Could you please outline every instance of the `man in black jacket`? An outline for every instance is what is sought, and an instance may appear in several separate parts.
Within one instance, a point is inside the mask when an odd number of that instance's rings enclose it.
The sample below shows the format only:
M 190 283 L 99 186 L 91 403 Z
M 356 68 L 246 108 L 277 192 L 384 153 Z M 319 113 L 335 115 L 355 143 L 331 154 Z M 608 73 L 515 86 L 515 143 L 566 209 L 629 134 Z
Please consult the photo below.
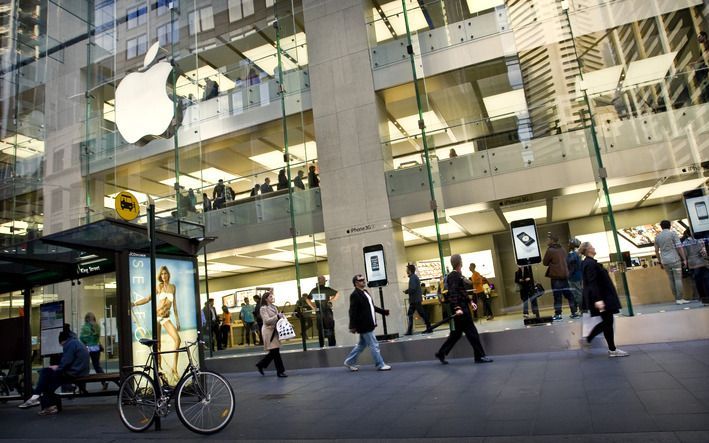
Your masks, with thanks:
M 415 273 L 416 269 L 413 264 L 407 264 L 407 274 L 409 277 L 408 288 L 403 292 L 409 296 L 409 306 L 407 314 L 408 320 L 408 327 L 405 335 L 412 335 L 414 322 L 414 312 L 417 312 L 426 325 L 426 331 L 431 331 L 431 325 L 422 303 L 423 301 L 423 297 L 421 285 L 419 277 Z
M 472 320 L 470 307 L 472 306 L 473 310 L 477 309 L 477 305 L 469 300 L 465 287 L 472 288 L 472 283 L 461 274 L 462 262 L 462 257 L 458 254 L 453 254 L 450 259 L 451 266 L 454 270 L 448 274 L 446 279 L 448 292 L 446 296 L 446 301 L 450 306 L 455 315 L 453 319 L 454 324 L 454 328 L 435 356 L 443 364 L 449 364 L 445 358 L 464 333 L 473 348 L 475 361 L 477 363 L 491 363 L 493 360 L 485 356 L 484 350 L 480 341 L 478 332 Z
M 376 321 L 375 312 L 384 315 L 389 315 L 389 311 L 375 306 L 371 296 L 365 289 L 366 279 L 360 274 L 356 274 L 352 280 L 355 288 L 350 297 L 349 320 L 350 318 L 349 327 L 351 333 L 360 333 L 360 338 L 358 343 L 352 350 L 345 360 L 343 365 L 351 371 L 358 371 L 356 364 L 359 354 L 367 347 L 369 347 L 377 369 L 381 371 L 387 371 L 392 368 L 385 363 L 380 353 L 379 346 L 374 331 L 376 327 Z

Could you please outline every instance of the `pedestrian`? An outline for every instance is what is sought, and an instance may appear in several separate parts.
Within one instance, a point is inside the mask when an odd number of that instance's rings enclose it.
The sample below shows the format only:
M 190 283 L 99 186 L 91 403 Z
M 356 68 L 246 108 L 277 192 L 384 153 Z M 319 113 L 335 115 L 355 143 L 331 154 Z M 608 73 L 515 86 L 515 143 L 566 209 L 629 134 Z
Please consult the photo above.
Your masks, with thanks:
M 361 352 L 368 346 L 376 367 L 380 371 L 387 371 L 391 370 L 391 366 L 386 364 L 381 355 L 378 342 L 373 330 L 377 327 L 375 312 L 385 316 L 389 316 L 389 311 L 381 308 L 375 305 L 371 296 L 365 289 L 366 282 L 365 278 L 360 273 L 352 277 L 354 289 L 350 296 L 349 319 L 349 328 L 351 333 L 360 333 L 359 341 L 346 358 L 343 365 L 351 371 L 358 371 L 357 360 Z
M 261 194 L 270 193 L 268 192 L 273 192 L 273 188 L 271 184 L 270 183 L 270 179 L 269 177 L 265 177 L 264 182 L 260 187 Z
M 423 297 L 421 285 L 419 277 L 415 274 L 416 268 L 413 264 L 408 264 L 406 269 L 409 279 L 408 288 L 403 292 L 409 296 L 409 305 L 407 314 L 408 320 L 408 327 L 405 335 L 412 335 L 414 322 L 414 312 L 417 312 L 423 321 L 425 322 L 426 328 L 424 332 L 431 332 L 431 325 L 426 312 L 423 306 Z
M 707 253 L 704 241 L 693 238 L 691 231 L 686 229 L 682 238 L 682 245 L 685 251 L 687 262 L 687 266 L 694 281 L 699 298 L 704 301 L 709 298 L 709 270 L 706 259 Z
M 476 271 L 476 263 L 470 263 L 469 268 L 472 274 L 470 279 L 473 287 L 473 303 L 477 304 L 482 300 L 484 308 L 484 314 L 488 321 L 494 319 L 491 306 L 491 296 L 489 292 L 485 290 L 485 284 L 489 284 L 485 278 L 480 273 Z M 474 314 L 474 318 L 478 316 Z
M 212 206 L 209 198 L 207 194 L 206 193 L 202 193 L 202 201 L 203 213 L 207 212 L 212 210 Z
M 213 298 L 209 298 L 205 303 L 203 310 L 203 318 L 205 322 L 203 326 L 204 326 L 211 352 L 215 350 L 215 342 L 219 351 L 221 349 L 219 337 L 218 333 L 219 329 L 219 325 L 217 313 L 214 304 Z
M 85 316 L 85 322 L 81 329 L 79 339 L 86 346 L 89 352 L 90 359 L 96 374 L 105 373 L 100 363 L 100 355 L 103 349 L 100 343 L 100 326 L 97 322 L 95 315 L 91 312 L 87 312 Z M 101 382 L 103 391 L 108 388 L 108 383 L 104 381 Z
M 313 302 L 316 309 L 316 322 L 318 329 L 318 336 L 320 348 L 324 346 L 324 338 L 327 338 L 328 346 L 332 347 L 336 346 L 335 328 L 335 324 L 333 308 L 333 303 L 339 299 L 339 293 L 334 289 L 326 285 L 328 279 L 323 275 L 317 276 L 317 285 L 308 293 L 308 299 Z
M 297 175 L 293 181 L 294 187 L 296 191 L 301 190 L 305 190 L 305 185 L 303 181 L 304 174 L 304 170 L 298 170 Z
M 576 249 L 580 246 L 580 240 L 573 238 L 569 240 L 568 253 L 566 259 L 569 276 L 568 281 L 574 300 L 575 305 L 579 308 L 582 306 L 582 273 L 581 268 L 582 260 L 581 256 Z
M 219 331 L 220 344 L 222 349 L 227 349 L 228 345 L 228 339 L 231 332 L 231 314 L 227 306 L 223 304 L 222 308 L 221 323 Z
M 532 269 L 530 265 L 523 266 L 518 266 L 515 276 L 515 283 L 519 286 L 520 296 L 523 303 L 523 318 L 529 318 L 529 305 L 531 301 L 532 311 L 535 317 L 539 318 L 540 316 L 537 297 L 534 293 L 534 288 L 535 286 Z
M 562 320 L 562 296 L 568 300 L 571 318 L 579 318 L 573 295 L 569 288 L 569 283 L 568 281 L 569 273 L 566 260 L 566 252 L 559 243 L 559 237 L 551 232 L 548 235 L 548 247 L 543 259 L 543 265 L 547 267 L 546 276 L 550 279 L 554 300 L 554 313 L 553 320 Z
M 262 302 L 262 298 L 258 295 L 254 295 L 253 297 L 255 304 L 253 314 L 254 312 L 254 317 L 256 324 L 255 328 L 259 339 L 259 345 L 264 345 L 264 338 L 262 335 L 263 320 L 260 314 L 260 310 Z
M 311 165 L 310 167 L 309 165 L 308 180 L 308 186 L 310 189 L 319 187 L 319 185 L 320 181 L 317 173 L 316 172 L 316 167 L 315 165 Z
M 218 182 L 213 191 L 212 202 L 213 200 L 213 209 L 219 209 L 223 208 L 226 200 L 225 190 L 225 186 L 223 182 L 223 179 L 219 179 Z
M 453 254 L 450 259 L 450 263 L 453 270 L 448 275 L 445 280 L 445 285 L 447 288 L 447 293 L 445 296 L 445 302 L 449 304 L 451 310 L 454 314 L 453 320 L 454 324 L 454 328 L 435 356 L 443 364 L 449 364 L 445 358 L 460 338 L 464 332 L 466 337 L 473 348 L 475 361 L 477 363 L 491 363 L 493 360 L 487 357 L 480 341 L 478 332 L 471 317 L 471 306 L 473 310 L 477 309 L 477 305 L 471 301 L 468 297 L 466 289 L 472 287 L 472 283 L 462 275 L 461 271 L 462 267 L 462 257 L 458 254 Z
M 284 190 L 289 188 L 289 184 L 285 169 L 281 169 L 278 175 L 277 190 Z
M 54 391 L 63 384 L 70 383 L 76 378 L 85 376 L 89 374 L 89 353 L 86 346 L 65 330 L 61 330 L 58 338 L 63 350 L 61 360 L 58 365 L 53 365 L 42 369 L 39 373 L 39 379 L 30 398 L 19 406 L 19 408 L 26 409 L 34 406 L 41 405 L 40 415 L 54 415 L 58 413 L 58 399 Z
M 615 287 L 612 282 L 607 270 L 595 260 L 596 250 L 590 242 L 582 242 L 579 248 L 579 253 L 585 256 L 582 265 L 583 297 L 592 317 L 601 316 L 601 322 L 595 325 L 587 337 L 581 337 L 580 344 L 583 349 L 588 349 L 593 339 L 602 332 L 607 342 L 609 357 L 626 357 L 628 353 L 615 347 L 614 336 L 613 315 L 620 312 L 621 305 Z
M 280 347 L 281 345 L 276 328 L 277 321 L 285 316 L 280 313 L 274 303 L 275 298 L 272 292 L 268 292 L 263 295 L 261 302 L 260 315 L 263 321 L 263 325 L 261 333 L 264 340 L 264 349 L 269 352 L 256 364 L 257 369 L 261 375 L 265 375 L 263 370 L 267 368 L 271 361 L 274 361 L 277 373 L 277 377 L 283 378 L 287 376 L 285 369 L 280 353 Z
M 677 305 L 689 303 L 690 301 L 683 298 L 682 268 L 687 266 L 687 262 L 685 252 L 677 233 L 671 230 L 671 222 L 667 220 L 663 220 L 659 223 L 662 230 L 655 238 L 655 253 L 662 269 L 664 269 L 668 277 L 669 283 Z
M 256 338 L 257 334 L 255 331 L 256 325 L 254 311 L 255 307 L 249 303 L 249 298 L 245 297 L 241 306 L 240 317 L 243 323 L 241 342 L 240 345 L 246 344 L 251 345 L 253 337 L 253 343 L 255 346 L 257 342 Z

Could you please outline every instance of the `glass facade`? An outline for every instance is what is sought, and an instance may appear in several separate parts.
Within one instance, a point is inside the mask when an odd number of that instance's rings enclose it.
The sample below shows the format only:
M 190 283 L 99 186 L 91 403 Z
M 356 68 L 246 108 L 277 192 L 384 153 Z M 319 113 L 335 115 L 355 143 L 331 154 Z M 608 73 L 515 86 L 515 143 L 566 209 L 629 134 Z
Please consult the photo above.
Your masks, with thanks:
M 334 2 L 282 0 L 100 0 L 60 3 L 43 0 L 13 0 L 0 5 L 1 92 L 0 97 L 0 240 L 4 248 L 22 247 L 23 242 L 105 218 L 115 218 L 114 197 L 123 190 L 135 194 L 142 209 L 134 223 L 145 224 L 147 202 L 155 202 L 159 229 L 200 237 L 217 237 L 198 256 L 202 303 L 213 297 L 218 313 L 225 307 L 231 317 L 215 355 L 260 353 L 249 314 L 255 298 L 271 288 L 299 334 L 284 349 L 299 350 L 351 344 L 347 316 L 352 274 L 364 273 L 362 246 L 383 244 L 389 276 L 382 300 L 391 312 L 387 331 L 403 334 L 407 328 L 406 263 L 415 264 L 424 289 L 424 306 L 432 322 L 445 316 L 439 299 L 451 254 L 462 254 L 466 277 L 472 262 L 490 287 L 473 291 L 479 303 L 478 328 L 483 332 L 525 327 L 512 223 L 533 218 L 541 256 L 551 235 L 565 250 L 573 240 L 592 242 L 616 282 L 626 316 L 702 305 L 675 305 L 675 298 L 697 299 L 705 295 L 690 276 L 682 280 L 682 294 L 672 294 L 667 274 L 660 268 L 653 243 L 661 220 L 669 219 L 680 236 L 690 225 L 682 193 L 705 188 L 709 48 L 704 1 L 658 2 L 651 10 L 638 1 L 479 0 Z M 115 275 L 93 276 L 81 285 L 59 284 L 32 297 L 33 313 L 44 300 L 70 300 L 72 328 L 80 328 L 86 311 L 115 328 Z M 533 278 L 547 290 L 538 300 L 542 317 L 558 314 L 544 263 L 532 264 Z M 18 293 L 0 296 L 1 318 L 18 317 Z M 564 299 L 560 315 L 565 320 L 578 309 Z M 104 332 L 105 347 L 115 339 Z M 414 331 L 424 330 L 417 316 Z

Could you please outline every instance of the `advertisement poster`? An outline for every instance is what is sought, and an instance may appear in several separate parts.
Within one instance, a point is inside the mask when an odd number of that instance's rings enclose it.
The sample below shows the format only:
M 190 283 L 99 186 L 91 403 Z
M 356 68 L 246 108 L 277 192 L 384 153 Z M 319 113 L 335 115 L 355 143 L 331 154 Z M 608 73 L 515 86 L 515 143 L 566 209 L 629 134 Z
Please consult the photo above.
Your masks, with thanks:
M 43 356 L 57 354 L 61 354 L 63 349 L 58 340 L 59 334 L 62 330 L 65 322 L 64 317 L 64 301 L 57 301 L 55 302 L 45 303 L 40 305 L 40 332 L 41 354 Z
M 684 198 L 686 209 L 692 231 L 695 238 L 704 238 L 709 237 L 709 196 L 703 195 L 703 190 L 695 190 L 691 192 L 685 193 Z
M 198 331 L 197 318 L 197 307 L 195 303 L 195 270 L 193 261 L 168 258 L 156 258 L 156 298 L 159 347 L 160 351 L 168 351 L 184 346 L 185 342 L 196 340 Z M 142 338 L 152 338 L 151 316 L 150 269 L 150 260 L 148 256 L 133 255 L 129 256 L 129 269 L 131 304 L 133 365 L 140 365 L 146 362 L 151 349 L 137 342 Z M 186 353 L 162 354 L 160 361 L 160 371 L 164 373 L 169 383 L 173 384 L 178 381 L 188 362 Z M 196 347 L 192 347 L 193 357 L 196 357 Z

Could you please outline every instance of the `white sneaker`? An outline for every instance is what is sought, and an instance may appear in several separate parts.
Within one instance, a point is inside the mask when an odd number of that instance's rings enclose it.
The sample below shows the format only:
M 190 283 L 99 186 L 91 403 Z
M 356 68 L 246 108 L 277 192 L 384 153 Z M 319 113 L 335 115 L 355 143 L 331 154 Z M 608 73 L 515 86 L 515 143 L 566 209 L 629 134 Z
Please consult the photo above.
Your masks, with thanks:
M 387 371 L 391 370 L 391 366 L 386 364 L 385 364 L 377 369 L 380 371 Z
M 675 301 L 677 305 L 681 305 L 686 304 L 691 302 L 688 300 L 682 299 L 680 299 Z
M 39 398 L 33 399 L 31 398 L 26 401 L 18 406 L 18 407 L 22 409 L 26 409 L 32 407 L 39 406 L 40 402 Z
M 616 351 L 609 351 L 609 357 L 613 358 L 616 357 L 624 357 L 630 355 L 627 352 L 619 349 L 614 350 Z
M 358 371 L 360 369 L 357 366 L 351 365 L 345 362 L 344 365 L 347 368 L 351 371 L 354 372 Z

